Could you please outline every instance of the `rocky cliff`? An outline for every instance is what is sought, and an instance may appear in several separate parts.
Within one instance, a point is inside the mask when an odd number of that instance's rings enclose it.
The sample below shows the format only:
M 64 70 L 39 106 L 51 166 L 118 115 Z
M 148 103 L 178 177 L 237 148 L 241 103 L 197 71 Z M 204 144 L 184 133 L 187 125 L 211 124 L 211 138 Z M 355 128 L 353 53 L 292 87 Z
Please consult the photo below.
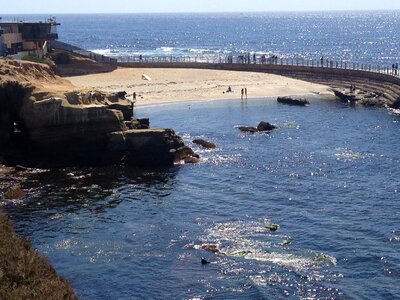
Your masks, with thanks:
M 126 164 L 134 166 L 143 165 L 170 165 L 180 156 L 176 154 L 179 148 L 184 146 L 182 141 L 171 129 L 133 129 L 135 124 L 141 124 L 136 120 L 132 120 L 132 110 L 130 102 L 125 99 L 125 93 L 106 94 L 99 91 L 78 90 L 67 81 L 57 77 L 49 67 L 45 65 L 8 60 L 0 61 L 0 152 L 5 156 L 19 152 L 25 159 L 29 156 L 31 160 L 49 161 L 56 164 L 87 163 L 91 164 L 119 162 L 124 159 Z M 129 124 L 130 130 L 125 124 Z

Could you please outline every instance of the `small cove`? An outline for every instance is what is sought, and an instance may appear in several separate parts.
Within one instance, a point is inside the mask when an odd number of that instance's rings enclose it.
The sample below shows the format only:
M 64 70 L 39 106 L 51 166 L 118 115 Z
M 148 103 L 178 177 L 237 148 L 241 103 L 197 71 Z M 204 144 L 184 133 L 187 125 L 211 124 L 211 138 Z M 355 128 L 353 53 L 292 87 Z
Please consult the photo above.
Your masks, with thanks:
M 24 202 L 6 208 L 15 223 L 18 232 L 30 238 L 37 249 L 48 256 L 60 274 L 68 279 L 83 299 L 105 298 L 126 299 L 140 297 L 160 299 L 177 298 L 253 299 L 258 298 L 321 299 L 396 298 L 398 294 L 397 282 L 400 276 L 398 248 L 400 229 L 398 224 L 400 207 L 398 192 L 400 188 L 398 183 L 400 155 L 398 149 L 400 119 L 383 109 L 350 107 L 337 101 L 314 97 L 308 107 L 284 106 L 268 99 L 259 99 L 178 103 L 136 109 L 137 117 L 150 117 L 152 127 L 172 127 L 189 143 L 197 137 L 217 143 L 217 150 L 205 150 L 193 146 L 203 159 L 199 165 L 184 165 L 162 170 L 134 170 L 122 167 L 46 170 L 30 175 L 23 188 L 30 192 Z M 239 132 L 234 125 L 256 125 L 263 119 L 280 127 L 269 134 L 252 134 Z M 213 254 L 189 246 L 215 242 L 220 245 L 221 254 Z M 275 233 L 264 229 L 269 224 L 279 224 L 280 228 Z M 204 266 L 199 263 L 203 256 L 212 263 Z

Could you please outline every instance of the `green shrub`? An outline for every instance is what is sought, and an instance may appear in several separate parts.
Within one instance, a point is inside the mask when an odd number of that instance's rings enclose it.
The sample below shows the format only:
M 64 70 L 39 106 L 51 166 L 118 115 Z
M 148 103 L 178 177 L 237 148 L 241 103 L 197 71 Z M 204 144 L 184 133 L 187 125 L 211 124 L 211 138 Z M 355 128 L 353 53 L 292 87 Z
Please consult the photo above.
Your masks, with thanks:
M 46 60 L 36 56 L 30 55 L 28 55 L 21 58 L 23 59 L 21 60 L 33 62 L 37 63 L 46 64 Z

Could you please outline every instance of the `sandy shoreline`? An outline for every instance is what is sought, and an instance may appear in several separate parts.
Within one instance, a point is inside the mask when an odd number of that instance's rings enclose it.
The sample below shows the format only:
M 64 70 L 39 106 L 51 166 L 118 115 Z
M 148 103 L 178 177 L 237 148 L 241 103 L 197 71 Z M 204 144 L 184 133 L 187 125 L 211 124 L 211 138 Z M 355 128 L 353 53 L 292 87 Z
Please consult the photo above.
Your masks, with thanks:
M 110 73 L 106 73 L 65 78 L 78 88 L 90 90 L 98 90 L 109 92 L 125 91 L 129 94 L 137 93 L 137 105 L 148 105 L 184 101 L 202 100 L 241 99 L 241 88 L 247 88 L 249 98 L 272 97 L 276 96 L 318 94 L 331 94 L 328 86 L 311 83 L 276 75 L 252 72 L 187 69 L 162 69 L 140 68 L 120 68 Z M 143 74 L 149 75 L 151 81 L 141 79 Z M 230 93 L 226 92 L 229 86 L 234 91 Z

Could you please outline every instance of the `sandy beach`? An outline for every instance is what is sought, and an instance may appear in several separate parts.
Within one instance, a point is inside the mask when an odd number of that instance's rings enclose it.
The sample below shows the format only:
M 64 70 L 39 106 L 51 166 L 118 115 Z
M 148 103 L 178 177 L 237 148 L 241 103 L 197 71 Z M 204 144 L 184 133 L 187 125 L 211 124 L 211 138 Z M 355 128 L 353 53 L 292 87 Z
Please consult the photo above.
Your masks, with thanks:
M 161 69 L 139 68 L 120 68 L 110 73 L 106 73 L 65 78 L 78 88 L 93 90 L 99 90 L 107 92 L 125 91 L 131 95 L 134 91 L 137 95 L 137 105 L 144 105 L 180 101 L 230 99 L 241 98 L 241 88 L 247 88 L 249 98 L 312 94 L 330 94 L 328 86 L 320 85 L 276 75 L 251 72 L 187 69 Z M 143 73 L 151 77 L 150 81 L 142 79 Z M 230 85 L 232 92 L 226 92 Z

